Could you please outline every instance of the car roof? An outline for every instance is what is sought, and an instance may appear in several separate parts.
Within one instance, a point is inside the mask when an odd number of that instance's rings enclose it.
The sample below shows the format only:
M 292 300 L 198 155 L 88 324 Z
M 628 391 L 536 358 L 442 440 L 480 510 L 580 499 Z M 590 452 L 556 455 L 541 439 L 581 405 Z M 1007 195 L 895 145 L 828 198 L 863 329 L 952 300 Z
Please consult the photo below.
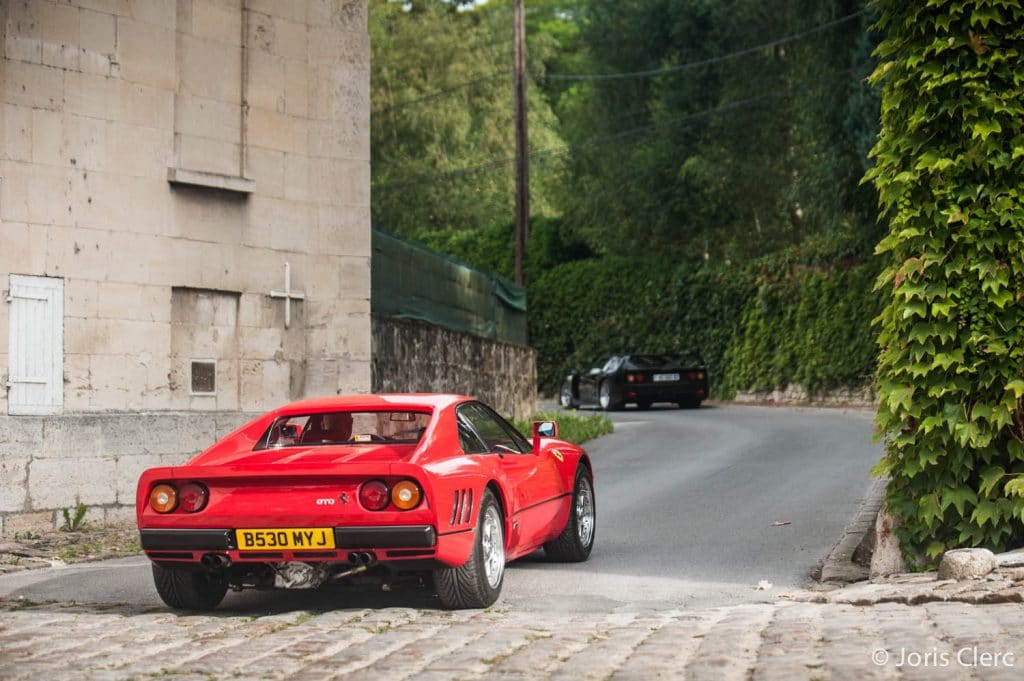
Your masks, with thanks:
M 474 399 L 463 395 L 431 393 L 405 393 L 401 394 L 384 394 L 342 395 L 307 399 L 293 402 L 273 410 L 278 413 L 296 413 L 329 411 L 333 409 L 349 411 L 368 410 L 390 410 L 399 409 L 419 411 L 431 411 L 440 410 L 455 404 Z

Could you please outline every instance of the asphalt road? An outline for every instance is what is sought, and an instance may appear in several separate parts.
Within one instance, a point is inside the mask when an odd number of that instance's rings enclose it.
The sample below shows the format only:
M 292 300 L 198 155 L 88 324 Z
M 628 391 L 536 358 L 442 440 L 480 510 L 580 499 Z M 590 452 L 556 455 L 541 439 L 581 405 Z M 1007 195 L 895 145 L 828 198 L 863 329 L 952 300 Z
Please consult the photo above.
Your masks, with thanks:
M 596 474 L 597 539 L 589 562 L 564 566 L 545 562 L 541 553 L 510 564 L 499 607 L 516 611 L 631 612 L 683 607 L 703 607 L 772 600 L 779 592 L 801 586 L 841 534 L 871 486 L 868 471 L 881 454 L 880 446 L 871 443 L 871 412 L 853 410 L 767 408 L 707 405 L 696 411 L 669 408 L 615 413 L 616 433 L 588 444 Z M 163 607 L 152 586 L 148 562 L 142 557 L 50 570 L 40 570 L 0 576 L 0 597 Z M 386 593 L 338 587 L 314 592 L 249 592 L 229 594 L 221 608 L 226 611 L 258 613 L 314 608 L 410 606 L 437 607 L 428 591 L 401 589 Z M 761 579 L 773 583 L 770 591 L 755 589 Z

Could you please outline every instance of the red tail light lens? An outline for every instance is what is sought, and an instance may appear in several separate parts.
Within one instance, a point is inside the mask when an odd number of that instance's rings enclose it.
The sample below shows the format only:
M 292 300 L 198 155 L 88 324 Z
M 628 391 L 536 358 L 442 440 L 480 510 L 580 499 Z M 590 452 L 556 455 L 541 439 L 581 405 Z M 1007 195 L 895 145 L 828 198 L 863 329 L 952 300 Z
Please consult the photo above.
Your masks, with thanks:
M 390 501 L 390 496 L 389 489 L 386 483 L 380 480 L 371 480 L 366 482 L 360 487 L 359 494 L 360 503 L 367 509 L 373 511 L 379 511 L 385 509 L 388 505 Z
M 208 492 L 204 485 L 197 483 L 187 483 L 181 487 L 178 494 L 179 500 L 179 507 L 186 512 L 193 513 L 200 511 L 206 506 L 208 499 Z
M 703 380 L 704 378 L 704 372 L 697 372 L 696 377 L 697 375 L 697 380 Z

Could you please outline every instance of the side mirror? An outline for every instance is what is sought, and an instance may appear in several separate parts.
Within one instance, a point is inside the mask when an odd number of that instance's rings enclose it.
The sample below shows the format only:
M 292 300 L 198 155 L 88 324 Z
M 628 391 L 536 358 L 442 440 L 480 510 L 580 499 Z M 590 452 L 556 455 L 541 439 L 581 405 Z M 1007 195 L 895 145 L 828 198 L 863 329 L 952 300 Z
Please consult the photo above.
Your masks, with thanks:
M 543 437 L 546 438 L 557 437 L 558 431 L 557 422 L 553 421 L 538 421 L 533 423 L 533 428 L 535 436 Z
M 557 437 L 558 431 L 557 422 L 553 421 L 536 421 L 532 423 L 533 439 L 533 452 L 538 455 L 540 451 L 540 439 Z

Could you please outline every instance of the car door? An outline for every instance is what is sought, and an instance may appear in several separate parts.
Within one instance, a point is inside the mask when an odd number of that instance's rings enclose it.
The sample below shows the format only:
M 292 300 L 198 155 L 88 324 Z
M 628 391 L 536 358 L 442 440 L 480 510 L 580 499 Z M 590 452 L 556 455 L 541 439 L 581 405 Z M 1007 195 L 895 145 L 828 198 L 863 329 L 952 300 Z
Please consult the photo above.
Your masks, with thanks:
M 600 378 L 603 375 L 602 368 L 607 362 L 603 360 L 590 366 L 579 378 L 579 399 L 582 404 L 593 405 L 598 403 L 598 396 L 597 392 Z
M 533 455 L 530 443 L 512 426 L 488 407 L 477 401 L 460 405 L 456 412 L 462 439 L 465 446 L 487 448 L 483 454 L 498 456 L 498 466 L 506 482 L 509 520 L 509 547 L 530 547 L 539 544 L 548 533 L 559 512 L 564 495 L 561 478 L 551 457 Z

